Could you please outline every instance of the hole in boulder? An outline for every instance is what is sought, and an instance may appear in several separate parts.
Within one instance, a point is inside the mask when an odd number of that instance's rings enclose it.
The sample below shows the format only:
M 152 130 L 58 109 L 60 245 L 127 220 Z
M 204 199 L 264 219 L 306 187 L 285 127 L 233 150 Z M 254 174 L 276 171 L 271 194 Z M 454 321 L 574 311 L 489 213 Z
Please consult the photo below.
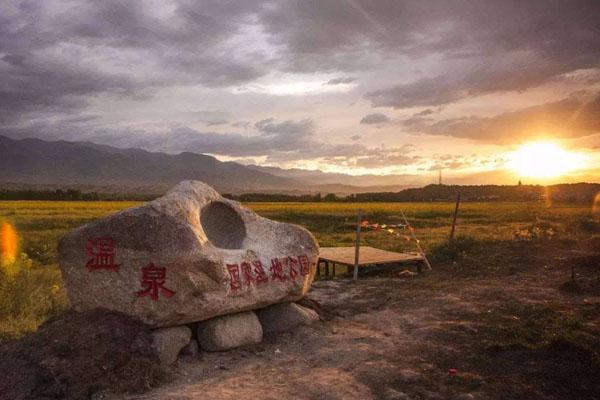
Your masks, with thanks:
M 208 240 L 216 247 L 227 249 L 237 249 L 242 247 L 242 243 L 246 236 L 246 231 L 244 223 L 240 216 L 233 208 L 226 204 L 221 202 L 212 202 L 202 208 L 200 216 L 200 222 Z

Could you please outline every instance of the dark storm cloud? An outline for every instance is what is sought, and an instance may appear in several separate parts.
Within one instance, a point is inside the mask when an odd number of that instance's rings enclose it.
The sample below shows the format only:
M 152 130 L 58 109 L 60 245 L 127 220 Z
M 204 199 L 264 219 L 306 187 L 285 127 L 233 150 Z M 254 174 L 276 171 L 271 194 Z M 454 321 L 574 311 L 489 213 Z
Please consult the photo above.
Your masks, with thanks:
M 68 3 L 57 1 L 40 2 L 8 1 L 0 14 L 0 122 L 11 122 L 29 113 L 62 113 L 76 111 L 85 107 L 89 99 L 98 94 L 122 95 L 144 100 L 154 88 L 180 84 L 201 84 L 212 87 L 225 86 L 252 80 L 268 72 L 262 64 L 264 57 L 258 53 L 236 57 L 225 52 L 224 43 L 241 30 L 250 14 L 250 9 L 241 5 L 225 5 L 220 2 L 180 2 L 169 16 L 153 14 L 150 8 L 135 2 L 110 1 L 94 2 L 79 1 Z
M 413 116 L 417 117 L 430 115 L 435 113 L 437 112 L 431 109 L 426 109 L 420 112 L 415 113 Z M 439 112 L 439 111 L 440 110 L 436 111 Z
M 251 123 L 247 121 L 238 121 L 231 123 L 232 128 L 233 127 L 241 128 L 240 127 L 244 129 L 249 129 L 251 125 Z
M 590 94 L 580 93 L 564 99 L 490 117 L 480 117 L 474 116 L 443 120 L 433 123 L 426 121 L 421 121 L 413 130 L 435 135 L 441 135 L 505 143 L 512 142 L 516 139 L 522 139 L 533 138 L 537 136 L 550 136 L 568 138 L 581 137 L 600 133 L 600 93 Z
M 431 12 L 417 13 L 423 20 L 424 24 L 413 23 L 409 24 L 414 30 L 405 34 L 409 37 L 422 37 L 420 44 L 416 42 L 405 43 L 399 48 L 400 52 L 413 56 L 419 54 L 436 53 L 442 55 L 446 61 L 457 63 L 461 66 L 442 75 L 426 77 L 416 81 L 392 85 L 368 92 L 365 97 L 372 101 L 373 105 L 398 108 L 446 104 L 468 97 L 500 91 L 524 90 L 552 80 L 568 72 L 600 65 L 600 48 L 598 42 L 600 35 L 600 3 L 592 1 L 538 1 L 518 2 L 476 1 L 449 2 L 432 6 L 430 2 L 420 3 L 431 8 Z M 379 21 L 375 14 L 371 14 L 375 19 Z M 439 11 L 445 12 L 442 18 Z
M 30 120 L 45 119 L 56 121 L 50 124 L 39 123 L 32 135 L 87 137 L 94 131 L 98 140 L 117 140 L 121 143 L 135 142 L 119 135 L 143 136 L 141 132 L 121 130 L 121 134 L 100 125 L 100 120 L 81 121 L 79 132 L 66 120 L 91 113 L 86 108 L 94 98 L 123 96 L 145 102 L 159 88 L 196 86 L 217 88 L 247 83 L 274 72 L 333 73 L 326 85 L 354 83 L 359 75 L 361 88 L 372 105 L 397 108 L 439 106 L 470 97 L 501 91 L 523 90 L 558 79 L 570 79 L 573 71 L 597 67 L 600 63 L 600 2 L 592 0 L 555 1 L 435 0 L 425 2 L 389 0 L 263 1 L 177 1 L 167 4 L 114 1 L 4 1 L 0 15 L 0 125 L 22 136 L 33 126 Z M 351 152 L 371 158 L 360 145 L 334 146 L 319 140 L 312 120 L 284 121 L 269 119 L 254 124 L 260 135 L 216 134 L 177 129 L 170 142 L 176 149 L 193 142 L 199 151 L 232 154 L 298 157 L 324 157 L 338 151 L 343 158 Z M 526 123 L 519 113 L 486 119 L 476 117 L 432 123 L 424 111 L 403 122 L 404 126 L 443 135 L 499 138 L 493 127 L 506 131 L 511 124 Z M 400 78 L 388 71 L 375 83 L 362 78 L 382 66 L 423 61 L 428 56 L 445 66 L 443 75 L 426 74 L 417 80 Z M 226 124 L 231 117 L 205 118 L 206 125 Z M 147 132 L 154 147 L 160 150 L 160 135 Z M 572 125 L 585 134 L 594 120 Z M 597 83 L 600 77 L 593 73 L 583 76 L 589 84 Z M 575 99 L 556 107 L 566 111 Z M 539 117 L 542 111 L 522 111 Z M 28 127 L 13 128 L 20 123 L 29 123 Z
M 175 128 L 166 133 L 158 132 L 143 132 L 143 134 L 129 135 L 126 143 L 119 143 L 120 147 L 139 147 L 153 151 L 164 151 L 175 153 L 187 151 L 235 157 L 266 156 L 274 156 L 280 153 L 285 153 L 289 159 L 299 159 L 298 154 L 305 148 L 311 148 L 324 145 L 313 136 L 314 124 L 310 119 L 279 121 L 273 118 L 268 118 L 254 123 L 259 133 L 252 135 L 244 135 L 237 133 L 225 133 L 207 132 L 187 127 L 181 127 Z
M 418 131 L 422 130 L 427 127 L 430 122 L 435 121 L 431 118 L 414 116 L 409 118 L 398 121 L 398 124 L 406 128 L 410 131 Z
M 385 123 L 390 122 L 390 118 L 384 114 L 378 113 L 372 113 L 374 114 L 369 114 L 362 118 L 360 121 L 361 124 L 381 124 Z
M 174 153 L 188 152 L 205 153 L 234 157 L 251 157 L 264 156 L 267 162 L 274 163 L 316 159 L 321 159 L 352 167 L 385 167 L 395 164 L 406 165 L 420 163 L 421 157 L 408 154 L 415 150 L 414 146 L 406 145 L 399 147 L 371 148 L 358 143 L 350 144 L 332 144 L 318 138 L 315 134 L 316 127 L 311 119 L 277 121 L 274 117 L 255 122 L 259 134 L 245 135 L 237 133 L 221 133 L 201 131 L 187 127 L 178 127 L 166 132 L 160 132 L 129 128 L 117 129 L 98 127 L 96 115 L 83 118 L 65 118 L 52 123 L 44 122 L 34 123 L 25 128 L 4 128 L 0 126 L 0 135 L 21 138 L 40 136 L 71 141 L 90 141 L 122 148 L 140 148 L 150 151 Z M 361 137 L 353 136 L 357 140 Z
M 84 107 L 86 103 L 85 96 L 92 95 L 102 92 L 108 92 L 118 95 L 140 95 L 134 92 L 137 86 L 133 78 L 120 74 L 110 74 L 87 67 L 74 64 L 66 60 L 55 59 L 51 60 L 32 55 L 20 59 L 17 63 L 13 57 L 2 57 L 6 67 L 0 77 L 0 123 L 7 122 L 22 114 L 34 111 L 38 112 L 57 113 L 66 112 Z
M 197 116 L 199 121 L 204 122 L 208 126 L 212 126 L 223 125 L 229 123 L 229 115 L 227 112 L 220 110 L 201 110 L 194 113 L 195 116 Z
M 329 85 L 335 85 L 346 84 L 354 82 L 356 79 L 357 78 L 349 77 L 340 77 L 342 78 L 337 78 L 331 79 L 324 84 Z
M 359 144 L 331 144 L 318 139 L 313 133 L 314 127 L 312 121 L 308 120 L 278 122 L 272 119 L 259 121 L 255 124 L 260 130 L 260 134 L 251 136 L 234 133 L 221 134 L 209 132 L 203 132 L 185 127 L 174 129 L 167 134 L 159 135 L 146 134 L 137 136 L 128 146 L 140 147 L 151 150 L 157 150 L 165 149 L 173 153 L 188 151 L 236 157 L 266 156 L 267 162 L 287 162 L 301 160 L 324 158 L 336 159 L 340 161 L 361 157 L 365 164 L 370 161 L 373 166 L 378 158 L 391 152 L 395 154 L 401 150 L 395 148 L 387 149 L 371 149 Z
M 365 97 L 370 100 L 375 107 L 392 107 L 398 109 L 419 106 L 439 106 L 470 97 L 501 91 L 522 91 L 542 84 L 557 78 L 561 74 L 569 72 L 580 67 L 585 68 L 592 65 L 592 63 L 576 65 L 570 62 L 561 63 L 557 62 L 541 63 L 537 65 L 528 60 L 519 61 L 515 60 L 510 65 L 503 68 L 498 64 L 480 65 L 473 68 L 447 75 L 418 80 L 414 82 L 392 86 L 387 88 L 367 93 Z
M 312 134 L 314 126 L 313 121 L 307 118 L 299 121 L 285 120 L 287 121 L 278 122 L 273 118 L 268 118 L 255 123 L 256 128 L 265 135 L 272 136 L 286 136 L 308 134 Z
M 600 23 L 600 4 L 594 0 L 558 1 L 537 0 L 524 2 L 520 1 L 467 0 L 453 1 L 442 0 L 422 2 L 387 0 L 377 1 L 357 0 L 349 1 L 340 0 L 313 2 L 280 1 L 265 9 L 260 18 L 269 33 L 272 41 L 287 48 L 281 59 L 290 69 L 304 71 L 329 70 L 333 64 L 338 69 L 354 70 L 377 62 L 377 52 L 385 51 L 385 56 L 396 54 L 418 57 L 427 54 L 440 53 L 447 58 L 473 58 L 481 61 L 487 56 L 516 52 L 534 52 L 538 64 L 557 63 L 573 70 L 598 60 L 597 34 Z M 350 61 L 348 55 L 355 59 Z
M 462 77 L 439 76 L 372 90 L 366 94 L 375 106 L 405 107 L 448 103 L 469 96 L 500 90 L 521 90 L 543 82 L 559 74 L 599 64 L 600 3 L 593 1 L 431 1 L 427 2 L 346 0 L 311 2 L 284 1 L 268 2 L 177 1 L 168 15 L 158 15 L 152 7 L 143 7 L 138 3 L 112 0 L 99 2 L 8 2 L 0 18 L 0 48 L 7 67 L 2 70 L 2 111 L 41 108 L 51 111 L 82 107 L 86 97 L 101 92 L 132 94 L 144 89 L 173 84 L 196 83 L 216 87 L 242 83 L 258 78 L 273 69 L 307 72 L 330 71 L 350 71 L 369 68 L 385 59 L 396 56 L 418 57 L 438 53 L 448 60 L 474 61 L 475 67 Z M 268 41 L 278 46 L 277 54 L 269 56 L 261 52 L 228 51 L 223 45 L 252 25 L 260 26 Z M 99 60 L 119 60 L 132 68 L 132 73 L 118 73 L 84 61 L 86 56 Z M 136 74 L 136 54 L 155 69 L 146 74 Z M 353 77 L 339 77 L 326 82 L 332 85 L 353 82 Z

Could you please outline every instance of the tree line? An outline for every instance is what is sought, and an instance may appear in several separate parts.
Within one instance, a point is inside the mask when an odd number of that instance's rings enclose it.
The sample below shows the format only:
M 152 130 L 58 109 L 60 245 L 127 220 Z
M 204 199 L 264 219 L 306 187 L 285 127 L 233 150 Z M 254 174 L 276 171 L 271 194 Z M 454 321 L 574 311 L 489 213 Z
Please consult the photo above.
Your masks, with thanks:
M 139 194 L 117 193 L 82 192 L 81 190 L 73 189 L 39 190 L 0 190 L 0 200 L 36 200 L 59 201 L 116 201 L 120 200 L 143 201 L 153 200 L 161 195 L 159 194 Z
M 312 195 L 270 194 L 264 193 L 228 194 L 226 197 L 243 202 L 417 202 L 454 201 L 460 192 L 462 201 L 551 201 L 574 202 L 590 202 L 600 195 L 600 184 L 577 183 L 575 184 L 562 184 L 546 186 L 538 185 L 430 185 L 420 188 L 411 188 L 402 190 L 398 192 L 383 192 L 361 193 L 340 196 L 333 193 L 323 195 L 319 193 Z
M 238 194 L 225 194 L 224 197 L 242 202 L 417 202 L 454 201 L 460 192 L 462 201 L 546 201 L 583 202 L 600 201 L 600 184 L 582 183 L 544 186 L 538 185 L 430 185 L 420 188 L 411 188 L 402 190 L 398 192 L 379 192 L 344 195 L 329 193 L 324 195 L 320 193 L 312 194 L 248 193 Z M 120 200 L 132 200 L 145 201 L 157 198 L 161 194 L 130 194 L 124 193 L 108 194 L 93 192 L 84 192 L 74 189 L 58 190 L 0 190 L 0 200 L 52 200 L 75 201 Z

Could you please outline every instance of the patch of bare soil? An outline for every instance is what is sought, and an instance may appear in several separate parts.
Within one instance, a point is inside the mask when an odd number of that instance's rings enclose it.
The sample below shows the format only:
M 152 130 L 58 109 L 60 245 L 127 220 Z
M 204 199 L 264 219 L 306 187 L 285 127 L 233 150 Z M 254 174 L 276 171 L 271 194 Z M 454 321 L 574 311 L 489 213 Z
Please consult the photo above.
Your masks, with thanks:
M 361 279 L 356 283 L 343 279 L 316 282 L 304 304 L 319 310 L 322 320 L 300 328 L 296 332 L 268 337 L 259 345 L 222 353 L 201 353 L 199 357 L 180 360 L 177 379 L 169 385 L 145 394 L 113 397 L 117 399 L 254 399 L 588 399 L 596 399 L 600 390 L 600 297 L 594 295 L 565 293 L 558 288 L 571 275 L 562 255 L 546 251 L 528 256 L 526 265 L 500 259 L 498 264 L 485 266 L 498 274 L 453 273 L 453 268 L 465 268 L 464 264 L 439 266 L 432 272 L 408 279 L 401 279 L 395 274 Z
M 4 344 L 0 348 L 0 398 L 13 400 L 28 399 L 88 399 L 105 390 L 116 392 L 138 392 L 147 390 L 164 381 L 168 373 L 159 366 L 158 358 L 151 349 L 152 340 L 149 327 L 124 315 L 99 309 L 83 313 L 67 312 L 44 323 L 36 333 L 30 334 L 21 339 Z

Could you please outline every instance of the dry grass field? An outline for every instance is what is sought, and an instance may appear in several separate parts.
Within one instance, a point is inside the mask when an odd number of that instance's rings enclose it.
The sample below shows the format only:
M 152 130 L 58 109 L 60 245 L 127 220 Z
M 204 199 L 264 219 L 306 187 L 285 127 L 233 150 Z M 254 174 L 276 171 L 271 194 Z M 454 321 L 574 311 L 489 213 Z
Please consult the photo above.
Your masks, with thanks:
M 345 398 L 556 398 L 592 399 L 600 388 L 600 255 L 600 221 L 590 205 L 529 203 L 461 203 L 455 243 L 447 244 L 454 203 L 252 203 L 247 205 L 265 217 L 302 225 L 314 233 L 321 246 L 353 245 L 356 213 L 359 208 L 370 223 L 402 224 L 401 210 L 405 213 L 433 264 L 433 271 L 406 280 L 391 271 L 365 277 L 356 284 L 344 279 L 324 279 L 314 285 L 309 298 L 321 304 L 323 324 L 290 336 L 270 338 L 256 349 L 232 351 L 227 357 L 206 354 L 203 363 L 183 363 L 173 384 L 143 398 L 193 398 L 194 394 L 211 392 L 212 398 L 231 398 L 225 388 L 236 384 L 237 395 L 267 397 L 274 392 L 284 397 L 313 388 L 313 382 L 332 399 L 350 389 Z M 61 236 L 70 229 L 138 203 L 126 202 L 0 201 L 0 222 L 13 225 L 20 242 L 17 260 L 9 270 L 5 265 L 0 283 L 0 342 L 34 331 L 45 319 L 69 308 L 57 264 L 56 246 Z M 361 243 L 394 251 L 414 251 L 414 243 L 381 231 L 365 231 Z M 298 378 L 275 387 L 255 384 L 257 370 Z M 448 368 L 457 368 L 457 375 L 448 376 Z M 305 375 L 301 372 L 308 364 L 313 372 Z
M 515 233 L 520 232 L 520 242 L 544 241 L 568 241 L 573 248 L 586 248 L 594 240 L 598 240 L 598 222 L 593 219 L 591 207 L 586 205 L 529 203 L 464 203 L 460 206 L 456 245 L 450 249 L 447 244 L 454 204 L 450 203 L 251 203 L 247 205 L 263 216 L 277 220 L 299 224 L 313 232 L 321 246 L 351 246 L 354 242 L 354 227 L 357 210 L 361 210 L 366 221 L 391 224 L 402 223 L 401 210 L 405 213 L 426 251 L 441 262 L 456 257 L 468 247 L 473 251 L 486 245 L 515 242 Z M 34 330 L 43 320 L 67 306 L 57 263 L 56 246 L 61 237 L 71 229 L 99 218 L 141 203 L 118 201 L 82 202 L 68 201 L 0 201 L 0 223 L 9 223 L 15 228 L 18 238 L 18 258 L 14 267 L 20 271 L 14 279 L 3 279 L 0 287 L 0 339 L 18 336 L 24 332 Z M 414 244 L 382 231 L 366 231 L 361 239 L 363 244 L 394 251 L 415 251 Z M 500 258 L 511 255 L 497 254 Z

